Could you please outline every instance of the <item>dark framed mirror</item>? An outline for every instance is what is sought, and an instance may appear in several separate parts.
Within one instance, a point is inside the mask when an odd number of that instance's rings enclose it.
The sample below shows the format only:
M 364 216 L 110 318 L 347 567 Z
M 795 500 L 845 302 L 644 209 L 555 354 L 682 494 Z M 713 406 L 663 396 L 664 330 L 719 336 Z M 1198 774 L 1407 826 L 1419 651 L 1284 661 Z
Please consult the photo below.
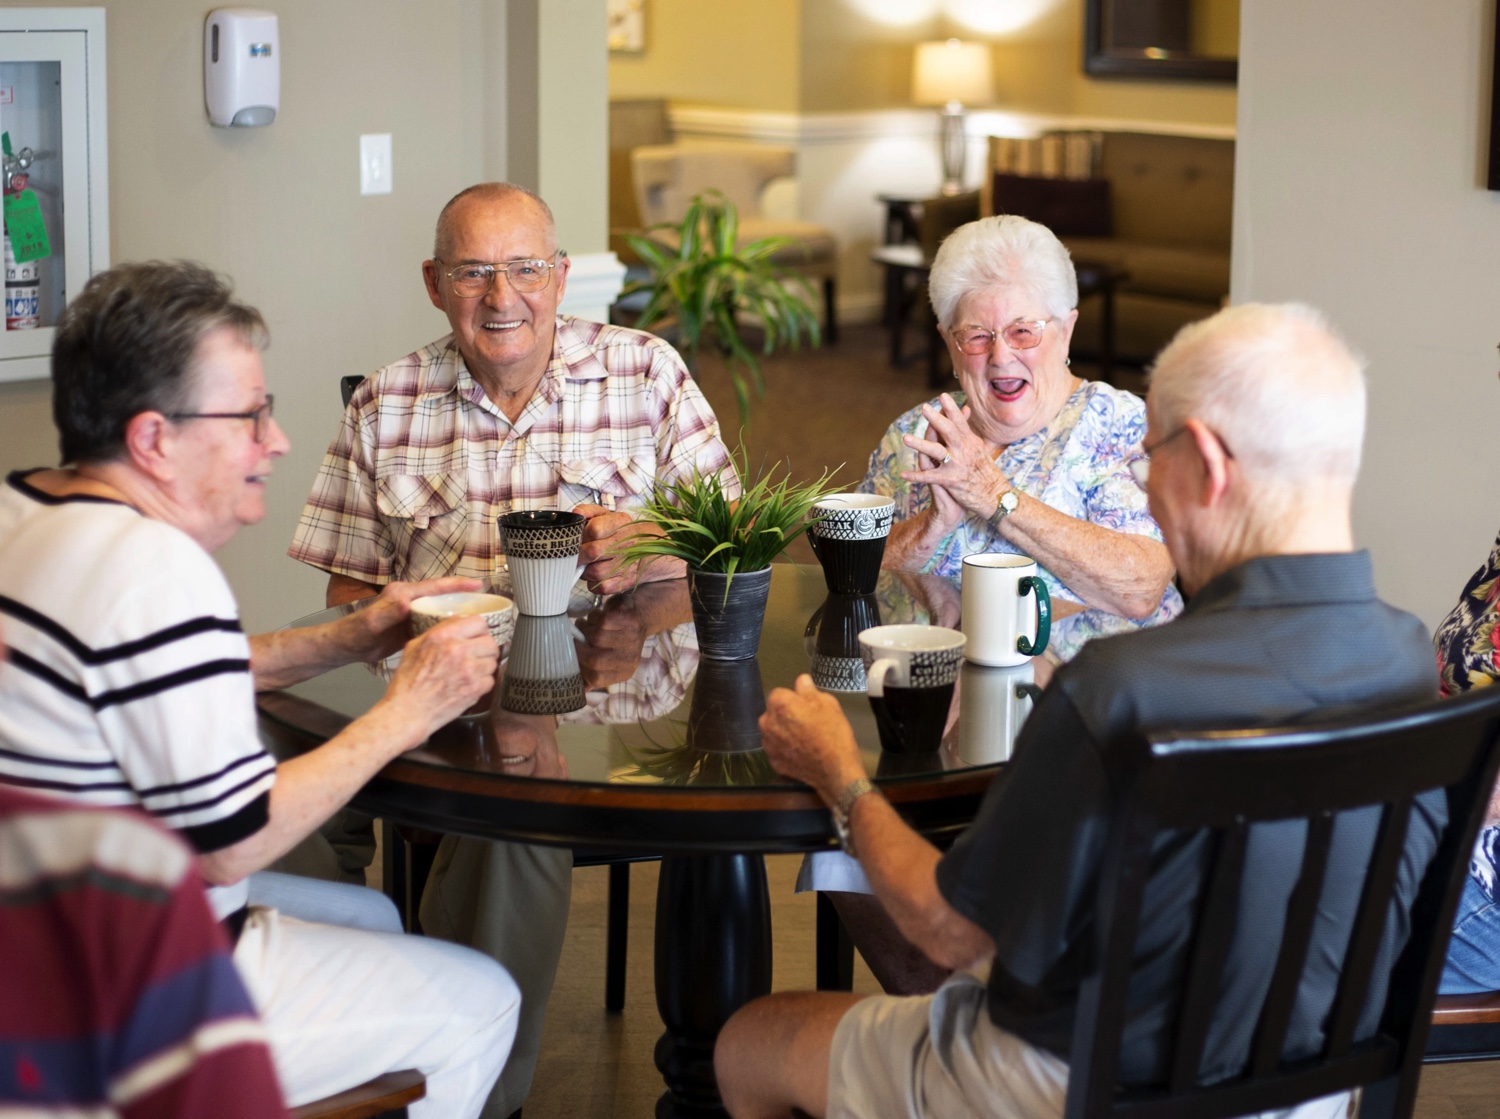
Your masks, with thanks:
M 1237 78 L 1239 0 L 1085 0 L 1084 72 L 1094 76 L 1164 80 L 1235 82 Z

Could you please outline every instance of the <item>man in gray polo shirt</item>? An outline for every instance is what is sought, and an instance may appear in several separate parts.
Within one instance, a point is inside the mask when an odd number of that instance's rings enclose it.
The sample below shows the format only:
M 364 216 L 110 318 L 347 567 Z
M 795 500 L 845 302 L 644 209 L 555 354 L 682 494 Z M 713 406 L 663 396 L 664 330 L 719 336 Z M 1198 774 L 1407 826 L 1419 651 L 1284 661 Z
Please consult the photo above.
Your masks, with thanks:
M 993 782 L 974 824 L 945 855 L 914 833 L 868 782 L 839 704 L 802 677 L 794 690 L 773 692 L 761 727 L 775 767 L 812 785 L 849 828 L 853 847 L 883 904 L 905 936 L 955 975 L 932 996 L 905 998 L 799 993 L 776 994 L 742 1007 L 721 1033 L 715 1061 L 721 1092 L 735 1119 L 786 1115 L 793 1106 L 815 1116 L 1061 1116 L 1077 995 L 1094 934 L 1094 888 L 1103 858 L 1108 764 L 1112 751 L 1141 727 L 1242 727 L 1327 715 L 1346 709 L 1436 698 L 1438 680 L 1422 623 L 1376 599 L 1368 554 L 1353 551 L 1350 505 L 1362 444 L 1365 392 L 1360 363 L 1315 312 L 1303 307 L 1249 305 L 1184 329 L 1159 358 L 1148 402 L 1148 439 L 1137 471 L 1190 600 L 1182 617 L 1162 627 L 1094 642 L 1058 673 L 1018 740 L 1015 761 Z M 1130 1084 L 1159 1081 L 1175 1014 L 1186 939 L 1201 888 L 1201 836 L 1159 846 L 1144 905 L 1120 1075 Z M 1376 818 L 1365 812 L 1343 819 L 1287 1049 L 1290 1058 L 1318 1051 Z M 1242 1009 L 1273 967 L 1275 945 L 1247 936 L 1233 950 L 1230 969 L 1245 981 L 1228 994 L 1210 1030 L 1203 1071 L 1207 1077 L 1233 1075 L 1247 1057 L 1255 1016 Z M 1382 947 L 1387 965 L 1407 933 L 1405 913 L 1446 820 L 1439 794 L 1418 802 L 1397 889 L 1401 904 Z M 1300 863 L 1300 833 L 1277 826 L 1258 828 L 1247 882 L 1273 896 L 1288 889 Z M 1297 1118 L 1343 1115 L 1343 1096 L 1301 1105 Z M 1381 1000 L 1376 991 L 1361 1032 L 1372 1031 Z

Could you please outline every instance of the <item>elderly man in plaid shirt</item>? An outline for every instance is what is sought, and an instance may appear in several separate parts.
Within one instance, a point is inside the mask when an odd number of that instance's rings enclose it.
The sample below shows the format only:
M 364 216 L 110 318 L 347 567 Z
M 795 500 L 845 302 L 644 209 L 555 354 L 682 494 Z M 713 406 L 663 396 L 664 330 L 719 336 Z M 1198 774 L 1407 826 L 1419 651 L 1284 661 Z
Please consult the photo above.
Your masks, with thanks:
M 552 214 L 541 198 L 513 184 L 489 183 L 468 188 L 448 202 L 438 219 L 434 256 L 421 266 L 428 296 L 448 317 L 452 333 L 379 370 L 356 389 L 314 484 L 288 554 L 329 573 L 329 605 L 375 594 L 387 582 L 453 574 L 489 578 L 502 557 L 496 517 L 511 510 L 572 509 L 588 516 L 582 555 L 591 588 L 604 594 L 684 574 L 681 561 L 661 557 L 637 569 L 615 570 L 619 549 L 640 528 L 630 515 L 656 483 L 719 470 L 733 493 L 739 485 L 712 411 L 674 350 L 655 336 L 558 314 L 570 262 L 559 248 Z M 485 1115 L 506 1117 L 524 1102 L 535 1064 L 545 1004 L 556 971 L 569 904 L 571 855 L 565 851 L 446 837 L 420 908 L 425 931 L 479 947 L 506 965 L 523 990 L 522 1016 L 516 1043 Z

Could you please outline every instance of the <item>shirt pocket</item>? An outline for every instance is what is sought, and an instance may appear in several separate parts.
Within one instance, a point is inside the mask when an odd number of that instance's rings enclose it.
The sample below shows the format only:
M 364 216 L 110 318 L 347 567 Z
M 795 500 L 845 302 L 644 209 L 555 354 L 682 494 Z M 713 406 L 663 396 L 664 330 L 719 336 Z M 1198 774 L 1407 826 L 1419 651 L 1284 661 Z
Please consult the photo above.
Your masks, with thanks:
M 391 475 L 375 480 L 375 499 L 388 552 L 392 557 L 392 574 L 397 579 L 424 579 L 450 574 L 458 568 L 466 547 L 467 509 L 465 486 L 461 475 L 446 473 L 431 475 Z
M 634 457 L 615 459 L 601 458 L 567 461 L 559 464 L 558 508 L 569 511 L 581 503 L 596 504 L 613 511 L 638 506 L 646 500 L 655 482 L 655 461 Z

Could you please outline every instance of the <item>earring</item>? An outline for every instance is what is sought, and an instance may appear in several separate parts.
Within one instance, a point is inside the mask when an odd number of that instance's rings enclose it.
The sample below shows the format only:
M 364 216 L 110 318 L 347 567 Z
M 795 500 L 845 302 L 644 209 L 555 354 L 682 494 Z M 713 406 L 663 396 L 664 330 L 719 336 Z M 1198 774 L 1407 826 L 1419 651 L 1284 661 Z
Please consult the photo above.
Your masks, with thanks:
M 1071 366 L 1071 358 L 1065 358 L 1064 364 L 1066 368 L 1067 367 Z

